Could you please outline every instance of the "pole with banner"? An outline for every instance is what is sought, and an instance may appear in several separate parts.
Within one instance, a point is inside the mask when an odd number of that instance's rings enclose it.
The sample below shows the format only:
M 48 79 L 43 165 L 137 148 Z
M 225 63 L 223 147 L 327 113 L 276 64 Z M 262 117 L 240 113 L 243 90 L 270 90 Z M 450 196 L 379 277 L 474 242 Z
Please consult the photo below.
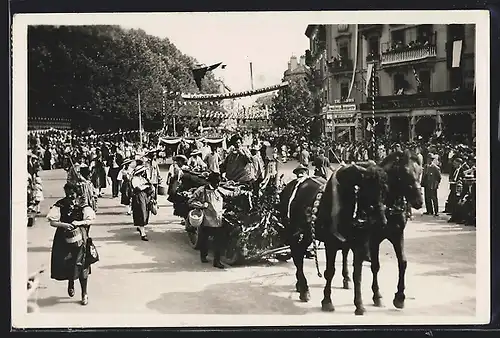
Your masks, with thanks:
M 178 112 L 178 105 L 177 98 L 175 98 L 173 103 L 174 105 L 174 110 L 172 115 L 173 129 L 173 136 L 175 137 L 177 136 L 176 129 L 176 115 Z
M 375 128 L 376 124 L 375 119 L 375 97 L 376 93 L 375 82 L 375 64 L 373 64 L 371 80 L 372 98 L 372 117 L 371 115 L 372 121 L 371 120 L 372 126 L 371 133 L 372 151 L 373 157 L 377 160 L 378 160 L 377 156 L 376 145 L 376 137 Z
M 139 127 L 140 145 L 141 150 L 143 147 L 143 137 L 142 118 L 141 107 L 140 90 L 138 93 L 138 104 L 139 122 Z

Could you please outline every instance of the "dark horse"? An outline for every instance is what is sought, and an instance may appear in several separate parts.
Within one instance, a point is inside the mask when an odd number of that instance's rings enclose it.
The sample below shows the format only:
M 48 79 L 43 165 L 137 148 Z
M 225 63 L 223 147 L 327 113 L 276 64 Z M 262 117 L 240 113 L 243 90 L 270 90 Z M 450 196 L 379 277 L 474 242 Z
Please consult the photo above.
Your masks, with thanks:
M 416 209 L 420 209 L 423 204 L 419 176 L 422 169 L 416 156 L 408 151 L 402 152 L 400 151 L 389 154 L 379 165 L 387 174 L 388 178 L 388 190 L 384 202 L 386 206 L 386 215 L 387 223 L 385 226 L 381 224 L 376 224 L 372 226 L 369 236 L 369 244 L 371 260 L 371 269 L 373 276 L 372 284 L 373 298 L 374 305 L 378 307 L 382 306 L 381 297 L 378 282 L 378 273 L 380 269 L 379 251 L 381 243 L 386 239 L 390 241 L 393 246 L 397 259 L 399 272 L 397 290 L 393 302 L 394 306 L 400 309 L 404 308 L 405 294 L 404 295 L 405 283 L 405 274 L 407 266 L 407 262 L 404 251 L 404 230 L 408 219 L 407 208 L 408 205 Z M 344 288 L 348 288 L 348 277 L 347 256 L 350 248 L 343 248 L 343 264 Z
M 308 301 L 310 297 L 308 283 L 303 271 L 304 256 L 309 245 L 313 243 L 315 250 L 315 257 L 316 267 L 320 276 L 317 258 L 316 239 L 325 243 L 326 259 L 324 298 L 322 302 L 322 310 L 327 311 L 335 311 L 331 299 L 331 284 L 335 271 L 335 260 L 337 251 L 349 248 L 354 252 L 353 274 L 356 314 L 360 315 L 365 312 L 361 295 L 361 276 L 362 264 L 364 260 L 369 260 L 368 235 L 372 224 L 386 224 L 385 212 L 383 204 L 387 188 L 387 174 L 373 162 L 367 162 L 340 167 L 327 181 L 320 177 L 313 177 L 300 181 L 295 180 L 289 183 L 283 190 L 280 197 L 280 211 L 283 217 L 294 263 L 296 267 L 297 289 L 300 294 L 299 298 L 303 301 Z
M 422 169 L 420 165 L 417 157 L 408 151 L 403 152 L 394 152 L 388 155 L 380 164 L 388 176 L 388 190 L 384 204 L 386 205 L 386 211 L 387 225 L 374 229 L 370 236 L 370 241 L 371 269 L 373 276 L 372 287 L 373 295 L 373 299 L 375 306 L 382 306 L 381 295 L 379 291 L 378 278 L 378 273 L 380 269 L 379 252 L 380 244 L 386 239 L 390 241 L 393 246 L 397 258 L 399 271 L 397 289 L 393 302 L 394 306 L 399 309 L 404 308 L 405 294 L 404 295 L 405 283 L 405 274 L 407 266 L 407 262 L 404 251 L 404 231 L 408 218 L 407 209 L 408 205 L 416 209 L 420 209 L 423 204 L 423 199 L 419 179 L 419 175 Z

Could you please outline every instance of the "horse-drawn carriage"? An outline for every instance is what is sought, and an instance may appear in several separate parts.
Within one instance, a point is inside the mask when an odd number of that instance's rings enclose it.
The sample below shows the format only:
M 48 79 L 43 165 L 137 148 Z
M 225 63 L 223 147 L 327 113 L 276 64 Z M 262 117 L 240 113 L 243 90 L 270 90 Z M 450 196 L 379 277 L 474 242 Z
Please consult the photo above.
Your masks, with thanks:
M 287 261 L 290 257 L 289 247 L 284 244 L 284 229 L 275 206 L 277 202 L 279 187 L 271 185 L 258 193 L 254 193 L 253 189 L 249 186 L 229 181 L 223 181 L 220 186 L 227 190 L 251 191 L 253 194 L 243 194 L 239 196 L 226 198 L 224 203 L 223 227 L 225 231 L 225 249 L 223 253 L 223 260 L 230 265 L 235 265 L 267 257 L 273 257 L 281 261 Z M 189 199 L 197 188 L 207 183 L 206 174 L 187 171 L 183 171 L 181 182 L 174 196 L 169 197 L 174 205 L 174 214 L 181 217 L 185 220 L 185 227 L 191 245 L 194 249 L 198 249 L 198 227 L 190 221 L 188 216 L 191 209 L 188 204 Z

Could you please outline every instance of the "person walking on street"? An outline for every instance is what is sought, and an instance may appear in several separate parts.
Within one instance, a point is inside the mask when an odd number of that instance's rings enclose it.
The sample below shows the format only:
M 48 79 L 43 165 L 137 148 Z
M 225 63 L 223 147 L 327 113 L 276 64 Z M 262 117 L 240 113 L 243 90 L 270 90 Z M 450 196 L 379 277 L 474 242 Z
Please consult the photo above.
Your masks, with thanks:
M 120 166 L 122 162 L 123 164 L 123 160 L 120 155 L 115 152 L 110 156 L 108 175 L 109 176 L 111 180 L 112 190 L 112 198 L 117 198 L 119 193 L 119 184 L 118 175 L 120 171 Z
M 154 190 L 153 194 L 153 198 L 156 202 L 157 201 L 158 191 L 158 187 L 162 180 L 161 179 L 161 175 L 158 162 L 157 159 L 157 152 L 158 151 L 154 150 L 147 154 L 147 156 L 150 160 L 148 168 L 148 175 L 147 175 L 149 180 L 153 186 Z
M 72 183 L 67 183 L 64 187 L 65 197 L 54 204 L 47 216 L 51 226 L 56 228 L 51 251 L 51 278 L 60 281 L 68 281 L 68 293 L 69 297 L 73 297 L 75 293 L 74 280 L 79 279 L 82 293 L 81 304 L 88 305 L 88 295 L 87 291 L 88 281 L 88 277 L 91 272 L 91 266 L 87 262 L 86 258 L 87 254 L 87 242 L 89 238 L 89 231 L 91 223 L 95 218 L 95 211 L 89 206 L 80 204 L 78 196 L 78 187 Z
M 304 166 L 307 167 L 309 167 L 309 160 L 310 154 L 308 150 L 308 144 L 306 143 L 304 143 L 302 149 L 302 150 L 299 155 L 299 163 Z
M 220 269 L 224 269 L 224 266 L 221 262 L 221 253 L 223 248 L 224 230 L 222 226 L 223 206 L 223 197 L 234 197 L 241 194 L 239 189 L 232 191 L 224 189 L 219 186 L 221 179 L 220 173 L 211 172 L 207 179 L 208 185 L 200 187 L 194 192 L 189 202 L 190 208 L 202 209 L 204 214 L 202 223 L 199 228 L 199 238 L 200 258 L 202 263 L 207 263 L 208 247 L 208 240 L 209 236 L 213 236 L 214 240 L 214 255 L 213 266 Z
M 438 156 L 434 154 L 431 158 L 431 163 L 425 166 L 422 177 L 422 184 L 421 184 L 424 188 L 426 211 L 424 214 L 429 215 L 433 215 L 437 216 L 439 211 L 438 208 L 439 205 L 437 192 L 441 181 L 441 174 L 440 169 L 438 165 Z
M 133 220 L 134 224 L 137 228 L 137 230 L 140 234 L 141 240 L 148 241 L 148 239 L 145 231 L 145 227 L 149 222 L 151 201 L 153 197 L 153 187 L 147 178 L 147 173 L 146 175 L 147 168 L 143 165 L 138 165 L 134 171 L 131 180 L 132 192 L 131 201 Z
M 329 177 L 329 170 L 331 169 L 331 165 L 329 159 L 325 156 L 325 152 L 324 149 L 319 149 L 318 152 L 318 156 L 314 159 L 313 164 L 315 168 L 315 170 L 314 175 L 322 177 L 326 179 L 330 178 Z

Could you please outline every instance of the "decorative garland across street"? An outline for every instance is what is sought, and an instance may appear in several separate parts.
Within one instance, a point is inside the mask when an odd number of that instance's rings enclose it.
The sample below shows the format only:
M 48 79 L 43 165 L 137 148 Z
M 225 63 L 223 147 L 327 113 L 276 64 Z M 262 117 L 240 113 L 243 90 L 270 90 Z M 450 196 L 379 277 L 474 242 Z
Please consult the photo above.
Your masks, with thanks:
M 231 93 L 217 94 L 182 94 L 182 98 L 185 100 L 202 101 L 213 101 L 227 99 L 231 99 L 249 96 L 265 93 L 278 90 L 285 87 L 290 84 L 286 81 L 281 84 L 270 86 L 249 91 Z

